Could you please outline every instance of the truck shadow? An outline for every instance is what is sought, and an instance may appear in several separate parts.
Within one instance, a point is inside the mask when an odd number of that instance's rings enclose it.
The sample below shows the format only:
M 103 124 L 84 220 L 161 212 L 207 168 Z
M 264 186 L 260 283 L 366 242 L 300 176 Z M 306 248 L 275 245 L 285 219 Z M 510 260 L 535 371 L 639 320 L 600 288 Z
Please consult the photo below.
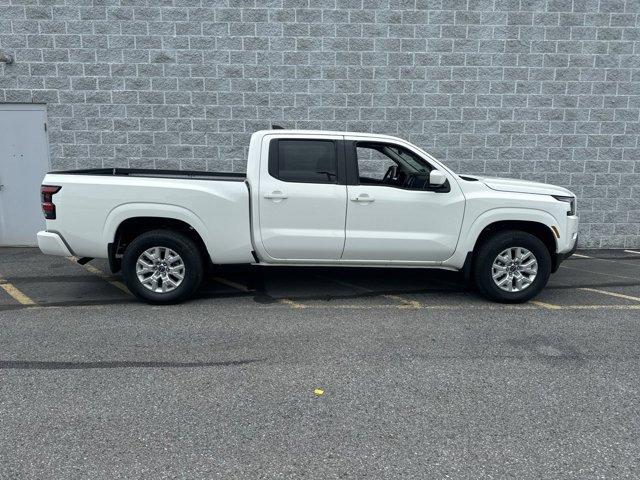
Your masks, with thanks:
M 451 271 L 403 268 L 370 268 L 274 267 L 227 266 L 215 268 L 201 291 L 200 297 L 207 297 L 212 288 L 221 283 L 238 286 L 245 291 L 238 290 L 236 294 L 252 295 L 256 303 L 274 303 L 283 298 L 294 300 L 334 300 L 364 298 L 388 295 L 465 292 L 472 293 L 471 289 L 460 273 Z

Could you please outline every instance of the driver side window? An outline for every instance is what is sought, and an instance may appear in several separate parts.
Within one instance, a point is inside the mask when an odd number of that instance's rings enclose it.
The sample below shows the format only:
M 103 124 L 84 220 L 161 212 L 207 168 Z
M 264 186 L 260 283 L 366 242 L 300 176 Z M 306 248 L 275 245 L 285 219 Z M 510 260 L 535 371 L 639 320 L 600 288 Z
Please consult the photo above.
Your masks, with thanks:
M 358 172 L 358 182 L 362 185 L 382 185 L 399 188 L 419 190 L 425 188 L 431 168 L 425 161 L 411 152 L 397 145 L 374 142 L 357 142 L 356 147 L 356 152 Z
M 358 165 L 360 183 L 374 184 L 378 183 L 381 184 L 387 171 L 392 167 L 398 165 L 392 159 L 375 149 L 362 145 L 356 145 L 356 150 Z

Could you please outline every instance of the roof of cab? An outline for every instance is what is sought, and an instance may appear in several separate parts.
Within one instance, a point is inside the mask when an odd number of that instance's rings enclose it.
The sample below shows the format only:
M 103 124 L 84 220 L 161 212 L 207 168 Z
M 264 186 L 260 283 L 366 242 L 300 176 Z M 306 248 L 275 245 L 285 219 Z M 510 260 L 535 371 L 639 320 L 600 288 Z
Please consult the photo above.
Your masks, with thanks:
M 263 130 L 257 131 L 253 134 L 263 136 L 268 134 L 287 135 L 320 135 L 343 136 L 354 136 L 375 139 L 383 139 L 406 142 L 407 141 L 397 137 L 381 134 L 372 133 L 354 132 L 336 131 L 314 130 L 288 129 L 272 129 L 268 130 Z

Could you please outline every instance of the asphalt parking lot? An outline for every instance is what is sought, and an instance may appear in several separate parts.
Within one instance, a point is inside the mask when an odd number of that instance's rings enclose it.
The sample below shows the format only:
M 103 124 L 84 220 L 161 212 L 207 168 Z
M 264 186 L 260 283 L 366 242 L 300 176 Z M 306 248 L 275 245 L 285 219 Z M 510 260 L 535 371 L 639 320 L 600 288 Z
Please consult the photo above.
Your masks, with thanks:
M 228 268 L 214 271 L 195 300 L 179 306 L 155 307 L 137 303 L 101 260 L 82 266 L 66 258 L 43 256 L 36 249 L 0 248 L 0 478 L 306 478 L 310 477 L 535 478 L 637 478 L 640 474 L 640 251 L 583 251 L 566 261 L 537 300 L 521 305 L 493 305 L 469 290 L 456 273 L 410 269 Z

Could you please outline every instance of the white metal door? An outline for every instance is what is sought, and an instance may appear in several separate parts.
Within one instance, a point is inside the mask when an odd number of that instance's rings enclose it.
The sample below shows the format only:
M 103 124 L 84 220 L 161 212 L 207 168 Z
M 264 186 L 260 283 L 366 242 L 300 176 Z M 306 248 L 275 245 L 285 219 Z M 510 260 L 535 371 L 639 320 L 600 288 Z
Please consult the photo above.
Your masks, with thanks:
M 48 147 L 45 127 L 46 115 L 45 105 L 15 104 L 0 105 L 0 186 L 0 245 L 36 245 L 36 232 L 45 228 L 45 224 L 40 203 L 40 185 L 45 174 L 49 168 Z
M 348 185 L 348 203 L 345 246 L 343 260 L 375 260 L 419 262 L 442 261 L 453 255 L 457 243 L 464 211 L 464 198 L 457 184 L 451 179 L 451 191 L 447 193 L 439 193 L 431 191 L 416 191 L 376 185 Z
M 337 183 L 323 183 L 284 181 L 269 174 L 267 162 L 268 156 L 269 140 L 276 141 L 278 136 L 265 139 L 262 156 L 258 203 L 260 224 L 259 231 L 262 244 L 267 254 L 273 259 L 298 261 L 303 260 L 339 260 L 344 246 L 346 202 L 346 186 Z M 312 141 L 318 138 L 312 135 L 297 135 L 293 141 Z M 342 137 L 323 136 L 320 141 L 340 141 Z M 319 171 L 324 167 L 318 166 Z
M 360 148 L 354 148 L 351 153 L 358 166 L 358 185 L 348 185 L 348 202 L 343 260 L 417 262 L 439 262 L 445 260 L 455 252 L 464 213 L 465 201 L 464 195 L 452 175 L 446 173 L 450 187 L 449 191 L 437 191 L 421 189 L 407 189 L 404 185 L 394 186 L 380 182 L 366 173 L 368 162 L 375 161 L 366 154 L 380 151 L 367 149 L 366 142 L 362 142 L 364 151 L 360 159 Z M 407 145 L 394 145 L 407 153 L 411 161 L 437 167 Z M 381 164 L 385 168 L 391 157 L 387 157 Z M 389 142 L 382 142 L 378 145 L 395 146 Z

